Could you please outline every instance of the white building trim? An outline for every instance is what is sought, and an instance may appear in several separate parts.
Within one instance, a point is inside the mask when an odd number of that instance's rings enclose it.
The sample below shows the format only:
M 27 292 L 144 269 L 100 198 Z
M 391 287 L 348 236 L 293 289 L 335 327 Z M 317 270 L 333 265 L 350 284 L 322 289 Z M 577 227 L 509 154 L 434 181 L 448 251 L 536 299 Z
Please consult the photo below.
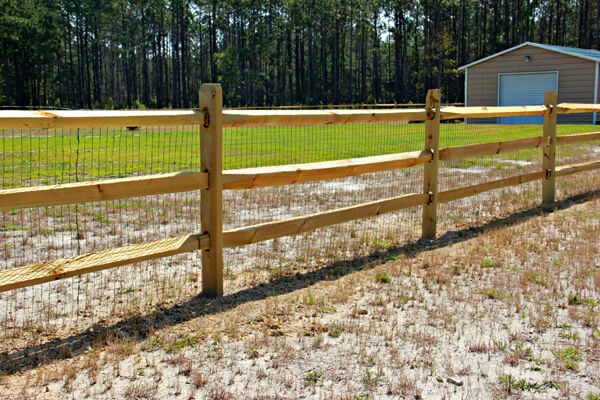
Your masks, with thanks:
M 458 70 L 465 70 L 470 67 L 507 53 L 518 49 L 526 46 L 530 46 L 543 49 L 549 51 L 567 55 L 574 57 L 583 59 L 591 61 L 598 63 L 599 62 L 598 58 L 593 57 L 589 57 L 581 54 L 570 52 L 569 51 L 555 48 L 555 47 L 542 44 L 530 42 L 526 42 L 502 51 L 481 59 L 475 61 L 469 64 L 459 67 Z

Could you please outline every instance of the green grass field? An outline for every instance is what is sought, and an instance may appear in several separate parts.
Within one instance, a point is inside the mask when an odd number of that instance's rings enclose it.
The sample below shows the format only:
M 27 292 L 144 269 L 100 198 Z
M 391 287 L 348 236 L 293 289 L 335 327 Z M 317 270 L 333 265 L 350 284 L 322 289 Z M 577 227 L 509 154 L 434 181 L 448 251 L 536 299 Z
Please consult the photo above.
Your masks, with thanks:
M 0 148 L 2 159 L 0 183 L 2 188 L 19 187 L 22 183 L 47 184 L 70 182 L 109 177 L 118 177 L 140 174 L 197 170 L 199 166 L 199 135 L 197 127 L 173 127 L 131 131 L 125 129 L 34 131 L 0 131 Z M 322 161 L 419 150 L 423 148 L 424 123 L 411 124 L 364 124 L 327 126 L 224 129 L 224 168 L 228 169 Z M 446 123 L 441 126 L 441 147 L 511 140 L 539 136 L 543 133 L 540 125 L 497 125 Z M 599 130 L 592 125 L 558 125 L 558 135 L 565 135 Z M 537 157 L 539 150 L 519 152 L 517 157 L 523 159 Z

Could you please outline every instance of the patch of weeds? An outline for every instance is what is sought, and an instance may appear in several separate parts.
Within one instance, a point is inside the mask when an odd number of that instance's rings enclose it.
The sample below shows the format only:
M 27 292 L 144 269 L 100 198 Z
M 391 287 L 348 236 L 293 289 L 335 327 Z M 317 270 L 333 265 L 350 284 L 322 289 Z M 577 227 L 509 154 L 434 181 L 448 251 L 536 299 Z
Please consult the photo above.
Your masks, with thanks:
M 600 339 L 600 329 L 598 330 L 596 330 L 593 334 L 596 338 Z
M 365 361 L 365 364 L 369 366 L 375 366 L 377 362 L 377 358 L 376 356 L 372 354 L 367 357 Z
M 465 268 L 464 264 L 460 263 L 458 264 L 452 264 L 451 269 L 452 275 L 458 276 L 459 275 L 465 270 Z
M 500 260 L 496 260 L 489 258 L 484 258 L 481 263 L 481 266 L 484 268 L 497 268 L 502 266 L 502 262 Z
M 394 244 L 392 243 L 377 239 L 374 239 L 373 242 L 374 245 L 384 250 L 389 250 L 393 248 L 394 246 Z
M 559 325 L 556 327 L 562 329 L 566 330 L 569 330 L 573 327 L 568 323 L 564 323 Z
M 394 306 L 396 307 L 400 307 L 405 305 L 411 301 L 414 300 L 414 297 L 409 295 L 401 294 L 399 295 L 398 295 L 394 302 Z
M 329 329 L 327 325 L 325 325 L 318 323 L 313 322 L 307 326 L 303 326 L 303 330 L 304 336 L 310 337 L 311 336 L 320 335 L 321 333 L 328 332 Z
M 523 360 L 532 361 L 533 357 L 533 350 L 529 347 L 525 346 L 522 342 L 517 342 L 506 356 L 504 361 L 510 365 L 515 366 L 519 364 L 519 360 Z
M 598 306 L 598 302 L 595 299 L 589 298 L 585 300 L 585 302 L 589 307 L 593 309 L 594 308 Z
M 537 365 L 543 365 L 544 363 L 544 361 L 542 359 L 534 357 L 530 355 L 528 358 L 528 361 L 535 363 Z
M 180 338 L 175 341 L 175 345 L 180 349 L 184 347 L 191 347 L 197 344 L 197 339 L 193 337 L 183 337 L 185 338 Z
M 92 213 L 92 217 L 93 221 L 104 224 L 108 224 L 111 222 L 109 218 L 104 214 L 100 211 L 97 211 Z
M 559 332 L 558 335 L 559 337 L 564 339 L 576 341 L 579 340 L 579 334 L 576 332 Z
M 328 335 L 333 338 L 338 338 L 342 335 L 343 331 L 340 327 L 336 326 L 331 326 L 329 329 Z
M 386 272 L 379 272 L 381 273 L 377 273 L 375 277 L 376 281 L 380 283 L 390 283 L 391 281 L 391 279 L 388 273 Z
M 561 258 L 553 259 L 552 262 L 553 265 L 562 268 L 563 266 L 564 268 L 565 262 L 564 258 L 560 257 Z
M 337 311 L 335 307 L 328 305 L 323 305 L 319 306 L 317 311 L 324 314 L 333 313 Z
M 121 345 L 119 349 L 119 352 L 123 355 L 130 355 L 134 352 L 135 348 L 135 344 L 133 342 L 127 341 Z
M 500 299 L 504 297 L 505 295 L 506 294 L 494 288 L 485 288 L 487 289 L 482 289 L 480 292 L 488 298 L 491 299 Z
M 197 339 L 193 337 L 183 337 L 170 342 L 163 350 L 167 353 L 176 353 L 185 347 L 191 347 L 197 344 Z
M 221 343 L 223 339 L 223 333 L 221 332 L 214 332 L 211 336 L 212 339 L 215 343 L 217 345 Z
M 381 381 L 381 376 L 378 374 L 371 373 L 371 371 L 367 370 L 365 375 L 363 378 L 362 382 L 366 389 L 369 390 L 373 390 L 374 388 L 378 386 Z
M 552 381 L 548 381 L 544 383 L 543 386 L 550 389 L 560 389 L 561 387 L 561 386 L 558 382 Z
M 304 297 L 304 303 L 307 305 L 311 306 L 316 304 L 316 298 L 313 294 L 309 294 Z
M 157 350 L 162 347 L 163 347 L 163 340 L 159 337 L 155 337 L 150 339 L 143 344 L 142 349 L 145 351 L 153 351 Z
M 554 356 L 564 364 L 565 368 L 572 370 L 577 370 L 578 366 L 577 362 L 581 360 L 581 357 L 578 350 L 574 347 L 568 346 L 563 349 L 553 352 Z
M 507 393 L 511 394 L 513 390 L 538 392 L 544 388 L 557 388 L 558 385 L 554 381 L 549 381 L 542 384 L 530 382 L 523 378 L 517 380 L 511 373 L 506 375 L 501 375 L 499 379 L 500 383 L 503 385 Z
M 17 231 L 23 229 L 18 225 L 9 223 L 3 226 L 5 227 L 1 228 L 0 227 L 0 231 L 4 230 L 5 231 Z
M 214 334 L 213 332 L 212 339 L 214 340 L 215 344 L 220 344 L 223 340 L 223 336 L 222 332 L 215 332 Z
M 522 281 L 526 283 L 532 283 L 541 286 L 546 286 L 546 273 L 540 270 L 528 270 L 523 272 L 522 277 Z
M 580 305 L 583 303 L 583 299 L 580 295 L 576 294 L 570 294 L 568 298 L 568 304 L 571 305 Z
M 250 359 L 255 359 L 259 357 L 259 352 L 258 347 L 254 344 L 252 344 L 248 346 L 247 353 Z
M 135 291 L 136 290 L 131 287 L 128 288 L 124 290 L 120 291 L 119 291 L 115 294 L 119 295 L 123 295 L 131 293 Z
M 585 400 L 600 400 L 600 394 L 592 393 L 588 393 L 585 398 Z
M 305 374 L 305 385 L 307 386 L 311 386 L 315 385 L 323 379 L 323 375 L 321 372 L 317 371 L 311 371 Z
M 507 349 L 508 345 L 506 342 L 500 341 L 495 341 L 494 344 L 495 348 L 499 351 L 504 351 Z

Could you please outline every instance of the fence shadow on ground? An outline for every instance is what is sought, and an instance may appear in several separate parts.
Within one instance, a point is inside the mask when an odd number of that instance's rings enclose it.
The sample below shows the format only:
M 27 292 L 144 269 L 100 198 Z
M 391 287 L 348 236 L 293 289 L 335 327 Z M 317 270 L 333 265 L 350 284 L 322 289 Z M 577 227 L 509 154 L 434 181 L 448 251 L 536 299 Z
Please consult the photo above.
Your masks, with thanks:
M 539 206 L 489 221 L 481 225 L 460 230 L 447 232 L 434 241 L 423 240 L 373 253 L 367 256 L 347 260 L 337 261 L 314 271 L 278 278 L 266 284 L 262 284 L 214 299 L 197 296 L 181 304 L 159 309 L 151 314 L 129 318 L 107 327 L 96 326 L 82 332 L 63 338 L 58 338 L 40 345 L 34 345 L 8 352 L 0 353 L 0 376 L 21 372 L 60 360 L 72 358 L 85 352 L 92 346 L 98 348 L 106 345 L 108 338 L 121 337 L 141 341 L 148 337 L 149 333 L 159 329 L 177 325 L 199 317 L 228 311 L 242 304 L 296 291 L 324 281 L 331 281 L 355 272 L 368 269 L 402 255 L 413 257 L 422 252 L 440 248 L 466 241 L 487 232 L 510 227 L 544 213 L 543 208 Z M 567 198 L 556 202 L 556 209 L 561 210 L 591 200 L 600 198 L 600 188 Z

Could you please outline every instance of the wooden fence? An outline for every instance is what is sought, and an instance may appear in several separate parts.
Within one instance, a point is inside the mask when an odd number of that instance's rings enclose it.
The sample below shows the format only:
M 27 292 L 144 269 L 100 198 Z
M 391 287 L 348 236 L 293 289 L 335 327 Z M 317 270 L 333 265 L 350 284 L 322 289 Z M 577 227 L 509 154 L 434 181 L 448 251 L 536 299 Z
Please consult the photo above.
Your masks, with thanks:
M 120 266 L 197 250 L 202 250 L 202 286 L 204 295 L 217 296 L 223 295 L 223 248 L 241 246 L 300 233 L 344 222 L 371 217 L 411 207 L 423 207 L 422 237 L 435 238 L 438 204 L 476 195 L 488 191 L 538 180 L 543 181 L 542 204 L 548 211 L 554 207 L 556 177 L 600 168 L 600 160 L 556 167 L 556 146 L 575 143 L 600 140 L 600 132 L 595 132 L 556 137 L 557 114 L 599 112 L 600 104 L 557 104 L 556 93 L 547 93 L 544 105 L 509 107 L 441 107 L 439 90 L 430 90 L 427 96 L 425 109 L 325 110 L 223 110 L 221 87 L 215 84 L 206 84 L 200 89 L 200 110 L 153 111 L 0 111 L 0 129 L 39 129 L 144 126 L 200 125 L 201 173 L 174 173 L 4 190 L 0 190 L 0 211 L 130 198 L 140 196 L 201 190 L 201 232 L 91 253 L 70 258 L 47 261 L 0 271 L 0 292 L 16 289 Z M 411 152 L 343 160 L 222 171 L 222 127 L 298 125 L 320 125 L 401 121 L 424 121 L 424 151 Z M 222 227 L 223 205 L 223 190 L 249 190 L 255 188 L 343 178 L 374 172 L 415 167 L 422 164 L 424 168 L 423 191 L 305 216 L 253 225 L 224 232 Z M 543 149 L 543 170 L 439 192 L 439 162 L 534 148 Z M 544 115 L 543 136 L 539 137 L 439 149 L 440 121 L 466 118 Z

